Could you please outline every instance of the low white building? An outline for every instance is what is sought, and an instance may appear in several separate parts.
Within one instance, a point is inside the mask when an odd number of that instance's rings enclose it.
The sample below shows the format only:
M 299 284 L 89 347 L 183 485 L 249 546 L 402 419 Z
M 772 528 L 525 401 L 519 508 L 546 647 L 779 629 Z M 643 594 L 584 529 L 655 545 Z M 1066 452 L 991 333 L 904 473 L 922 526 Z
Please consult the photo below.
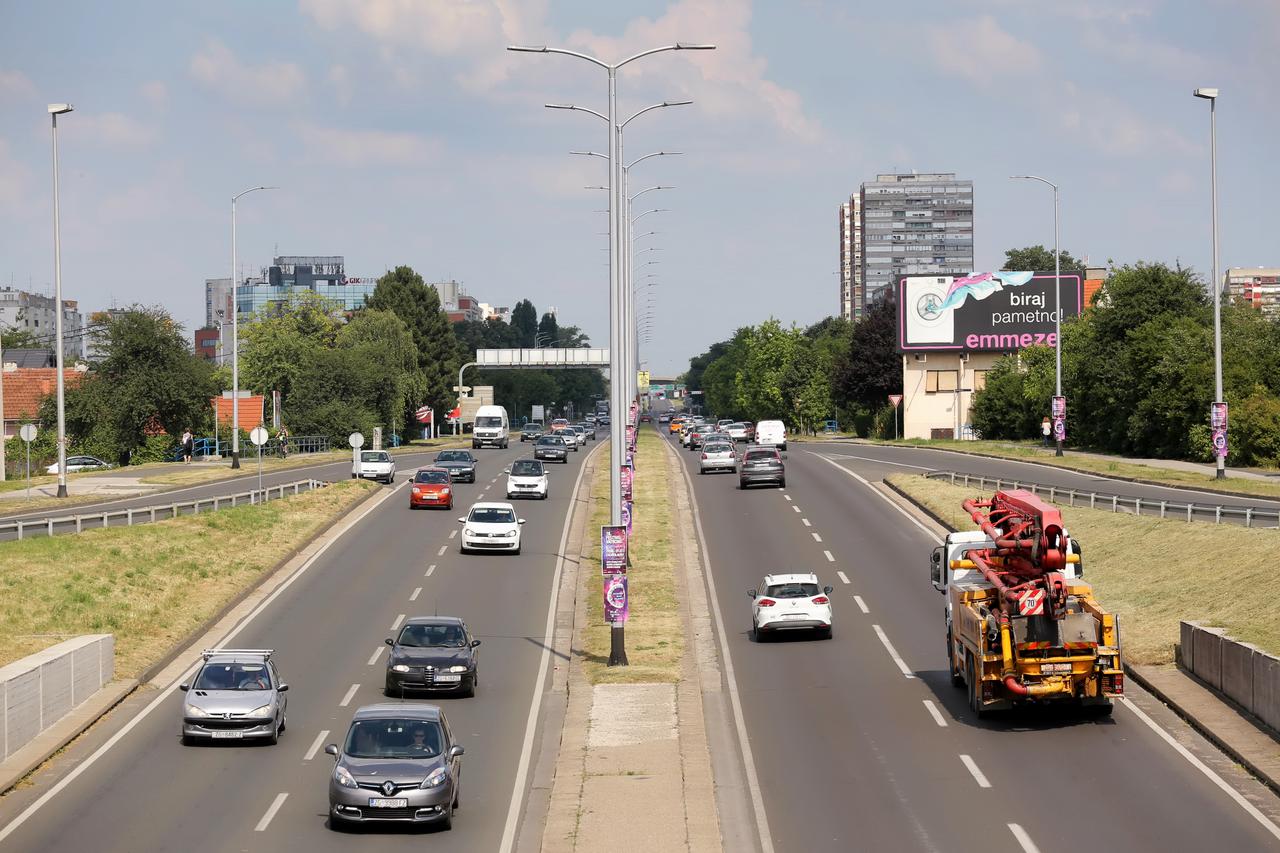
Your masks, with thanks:
M 903 394 L 901 424 L 903 437 L 920 439 L 973 438 L 970 414 L 974 392 L 984 388 L 987 373 L 1004 352 L 944 353 L 903 353 Z

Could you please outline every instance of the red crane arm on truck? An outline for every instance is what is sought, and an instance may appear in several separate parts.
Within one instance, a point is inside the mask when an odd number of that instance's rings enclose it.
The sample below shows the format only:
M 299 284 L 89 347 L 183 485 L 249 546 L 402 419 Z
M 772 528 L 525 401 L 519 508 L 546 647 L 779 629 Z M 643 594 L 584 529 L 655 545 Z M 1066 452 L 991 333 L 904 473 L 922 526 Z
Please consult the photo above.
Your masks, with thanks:
M 1066 584 L 1061 572 L 1067 562 L 1069 542 L 1059 510 L 1023 489 L 996 493 L 990 501 L 968 498 L 961 504 L 972 519 L 994 543 L 994 547 L 968 551 L 967 556 L 998 591 L 1002 610 L 1007 616 L 1012 608 L 1023 607 L 1027 601 L 1039 601 L 1043 591 L 1044 609 L 1055 618 L 1061 618 L 1066 599 Z

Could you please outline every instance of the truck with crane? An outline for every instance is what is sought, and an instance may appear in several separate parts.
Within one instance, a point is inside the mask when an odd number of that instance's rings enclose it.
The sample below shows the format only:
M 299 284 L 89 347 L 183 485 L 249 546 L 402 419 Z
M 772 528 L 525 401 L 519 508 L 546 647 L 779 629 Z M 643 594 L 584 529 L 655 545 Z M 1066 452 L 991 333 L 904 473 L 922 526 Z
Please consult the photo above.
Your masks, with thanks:
M 966 688 L 970 707 L 978 716 L 1027 704 L 1071 704 L 1109 715 L 1113 699 L 1124 695 L 1121 639 L 1117 615 L 1107 612 L 1094 598 L 1092 586 L 1083 580 L 1084 568 L 1081 545 L 1069 536 L 1059 510 L 1026 490 L 997 491 L 991 499 L 968 498 L 961 504 L 979 530 L 951 532 L 931 556 L 931 582 L 946 598 L 946 654 L 952 685 Z

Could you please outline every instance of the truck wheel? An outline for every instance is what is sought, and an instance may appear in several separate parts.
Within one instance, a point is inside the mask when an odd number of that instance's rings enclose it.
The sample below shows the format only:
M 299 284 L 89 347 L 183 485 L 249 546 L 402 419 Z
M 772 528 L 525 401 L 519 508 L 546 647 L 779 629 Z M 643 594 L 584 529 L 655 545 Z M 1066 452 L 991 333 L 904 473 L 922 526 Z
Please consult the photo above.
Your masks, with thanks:
M 970 708 L 979 720 L 987 718 L 988 713 L 981 706 L 981 693 L 982 689 L 981 682 L 977 676 L 977 668 L 971 654 L 966 654 L 966 679 L 969 683 L 969 704 Z
M 950 674 L 950 680 L 953 687 L 963 687 L 965 682 L 963 675 L 956 669 L 954 659 L 953 652 L 954 644 L 950 629 L 948 627 L 947 636 L 947 648 L 946 657 Z

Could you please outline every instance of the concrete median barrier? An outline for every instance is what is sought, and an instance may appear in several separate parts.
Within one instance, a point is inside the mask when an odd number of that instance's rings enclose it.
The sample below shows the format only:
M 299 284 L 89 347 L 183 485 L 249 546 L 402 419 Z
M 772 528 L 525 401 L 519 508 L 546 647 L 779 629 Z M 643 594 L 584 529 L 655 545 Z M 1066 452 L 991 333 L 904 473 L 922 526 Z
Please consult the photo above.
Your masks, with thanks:
M 96 634 L 73 638 L 0 668 L 0 759 L 8 758 L 88 699 L 112 678 L 114 670 L 114 635 Z

